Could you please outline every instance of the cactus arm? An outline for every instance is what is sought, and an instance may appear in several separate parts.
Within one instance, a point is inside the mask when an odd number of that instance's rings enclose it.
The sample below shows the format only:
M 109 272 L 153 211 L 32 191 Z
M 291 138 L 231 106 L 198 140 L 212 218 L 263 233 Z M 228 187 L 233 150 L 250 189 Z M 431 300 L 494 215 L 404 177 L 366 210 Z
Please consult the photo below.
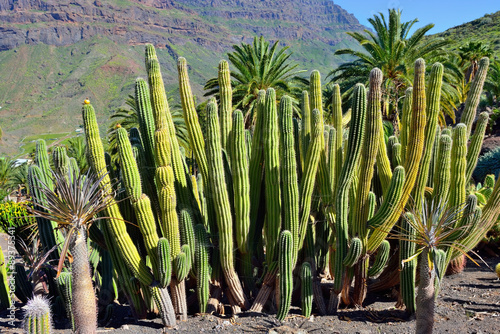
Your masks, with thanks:
M 342 107 L 341 103 L 342 101 L 339 84 L 334 84 L 333 88 L 332 101 L 332 124 L 336 131 L 335 148 L 335 174 L 332 191 L 336 194 L 336 184 L 341 172 L 342 168 L 343 161 L 342 160 L 343 156 L 342 149 L 342 136 L 343 132 L 342 119 Z
M 205 228 L 202 224 L 195 225 L 196 247 L 196 253 L 195 255 L 196 259 L 195 263 L 196 267 L 197 287 L 197 293 L 200 313 L 206 313 L 209 295 L 209 291 L 210 277 L 209 271 L 208 238 Z
M 302 124 L 301 133 L 301 144 L 302 142 L 301 148 L 302 164 L 305 159 L 307 152 L 311 136 L 311 116 L 312 118 L 309 98 L 309 94 L 306 90 L 302 92 L 301 106 L 301 110 L 302 116 L 301 120 Z M 301 168 L 304 169 L 304 166 Z
M 453 143 L 451 153 L 451 176 L 450 185 L 452 185 L 450 191 L 450 199 L 448 205 L 449 208 L 457 209 L 464 204 L 466 197 L 466 170 L 467 138 L 466 136 L 467 132 L 466 124 L 460 123 L 455 128 L 453 132 Z
M 401 220 L 401 230 L 405 237 L 399 240 L 399 246 L 400 248 L 399 257 L 401 265 L 400 272 L 400 288 L 401 296 L 408 312 L 414 313 L 416 309 L 415 298 L 415 289 L 416 273 L 417 259 L 413 259 L 405 263 L 401 262 L 410 258 L 415 254 L 416 244 L 413 242 L 416 236 L 416 231 L 414 227 L 414 223 L 410 223 L 410 220 L 414 222 L 414 216 L 410 213 L 405 213 Z
M 402 157 L 403 163 L 406 156 L 406 152 L 408 144 L 409 138 L 410 127 L 412 119 L 413 90 L 413 87 L 406 88 L 403 104 L 401 123 L 400 140 L 402 147 Z
M 439 203 L 443 205 L 448 202 L 448 198 L 450 186 L 450 181 L 451 173 L 450 169 L 451 159 L 452 139 L 447 135 L 442 135 L 440 139 L 438 156 L 436 164 L 436 169 L 434 177 L 433 199 L 434 203 Z

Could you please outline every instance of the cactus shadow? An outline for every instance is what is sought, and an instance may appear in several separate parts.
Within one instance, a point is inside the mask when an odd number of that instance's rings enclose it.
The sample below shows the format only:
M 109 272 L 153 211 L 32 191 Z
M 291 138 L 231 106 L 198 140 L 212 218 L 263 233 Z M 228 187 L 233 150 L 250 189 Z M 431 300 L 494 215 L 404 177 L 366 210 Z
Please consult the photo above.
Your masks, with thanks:
M 403 310 L 392 309 L 388 310 L 374 310 L 367 308 L 362 309 L 348 309 L 338 312 L 338 319 L 342 321 L 350 321 L 378 323 L 392 323 L 405 322 L 413 320 L 413 316 L 409 314 Z

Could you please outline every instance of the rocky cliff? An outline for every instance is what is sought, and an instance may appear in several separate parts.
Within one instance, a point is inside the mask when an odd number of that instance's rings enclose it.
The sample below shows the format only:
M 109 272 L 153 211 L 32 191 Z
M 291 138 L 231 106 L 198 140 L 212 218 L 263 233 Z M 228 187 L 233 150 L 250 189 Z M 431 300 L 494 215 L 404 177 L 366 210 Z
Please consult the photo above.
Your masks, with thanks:
M 15 153 L 20 146 L 30 141 L 30 134 L 73 131 L 80 124 L 79 105 L 85 97 L 90 97 L 104 125 L 110 111 L 123 104 L 125 97 L 133 92 L 132 85 L 135 77 L 143 74 L 143 43 L 153 43 L 158 48 L 165 81 L 172 90 L 176 87 L 176 59 L 180 56 L 186 57 L 191 67 L 190 73 L 195 93 L 201 97 L 204 81 L 216 75 L 217 63 L 234 44 L 251 41 L 254 36 L 262 35 L 269 40 L 280 40 L 280 44 L 290 46 L 295 61 L 305 70 L 319 69 L 325 74 L 343 60 L 332 55 L 337 48 L 355 46 L 345 31 L 359 31 L 363 29 L 356 18 L 331 1 L 305 0 L 94 0 L 0 0 L 0 120 L 5 139 L 0 144 L 0 153 Z M 178 99 L 174 91 L 174 100 Z

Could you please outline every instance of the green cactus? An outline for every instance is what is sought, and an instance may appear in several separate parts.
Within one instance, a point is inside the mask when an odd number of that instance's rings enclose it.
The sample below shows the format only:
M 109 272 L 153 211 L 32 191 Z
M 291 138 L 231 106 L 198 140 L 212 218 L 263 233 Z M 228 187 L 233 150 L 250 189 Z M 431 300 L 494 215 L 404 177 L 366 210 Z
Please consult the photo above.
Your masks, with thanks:
M 208 238 L 205 227 L 201 224 L 195 225 L 196 246 L 195 259 L 196 257 L 195 267 L 196 265 L 197 288 L 198 304 L 199 302 L 200 313 L 206 313 L 207 306 L 209 295 L 210 280 L 209 265 L 209 243 Z
M 294 244 L 293 250 L 293 263 L 295 263 L 297 257 L 299 237 L 299 195 L 296 158 L 292 118 L 292 99 L 287 96 L 282 96 L 280 103 L 280 124 L 282 161 L 281 168 L 281 172 L 283 188 L 283 208 L 284 213 L 283 228 L 291 232 Z
M 439 203 L 443 205 L 448 202 L 449 191 L 450 187 L 451 168 L 450 167 L 451 163 L 451 159 L 452 141 L 450 136 L 442 134 L 440 138 L 439 149 L 434 176 L 434 180 L 433 199 L 434 203 Z
M 466 128 L 466 138 L 469 138 L 472 129 L 472 125 L 474 120 L 476 116 L 476 111 L 479 104 L 480 98 L 483 88 L 484 82 L 486 78 L 489 65 L 489 58 L 483 57 L 479 62 L 478 69 L 470 86 L 469 90 L 465 104 L 464 109 L 461 116 L 460 123 L 465 124 Z
M 396 167 L 401 165 L 402 163 L 401 159 L 402 149 L 402 145 L 399 143 L 395 143 L 392 147 L 392 153 L 391 160 L 392 166 Z
M 157 247 L 159 264 L 158 268 L 159 284 L 159 288 L 166 288 L 170 283 L 172 272 L 170 246 L 167 238 L 159 238 Z
M 339 84 L 334 84 L 332 88 L 333 88 L 332 99 L 332 125 L 336 132 L 335 147 L 335 175 L 332 182 L 333 184 L 332 193 L 336 193 L 336 184 L 341 172 L 342 168 L 343 161 L 342 144 L 343 142 L 342 137 L 343 133 L 342 118 L 342 107 L 341 103 L 342 101 Z M 332 179 L 332 176 L 329 177 Z
M 187 70 L 187 63 L 185 58 L 179 57 L 177 65 L 179 74 L 179 84 L 183 114 L 187 127 L 191 145 L 200 171 L 205 181 L 208 179 L 207 159 L 205 149 L 205 143 L 199 122 L 189 81 Z
M 279 233 L 281 226 L 281 209 L 280 170 L 280 152 L 278 118 L 275 90 L 270 87 L 266 93 L 266 99 L 263 130 L 264 134 L 264 173 L 266 198 L 266 222 L 265 226 L 266 248 L 266 259 L 268 263 L 273 262 L 277 254 L 276 250 Z
M 303 262 L 301 268 L 301 301 L 302 315 L 308 318 L 311 316 L 312 308 L 313 297 L 312 278 L 312 271 L 311 266 L 309 262 Z
M 52 316 L 50 308 L 50 304 L 48 298 L 37 295 L 32 298 L 28 302 L 26 306 L 25 311 L 23 322 L 23 334 L 49 334 L 53 333 L 53 329 Z
M 415 204 L 417 208 L 422 207 L 422 202 L 424 199 L 424 194 L 425 188 L 429 174 L 430 163 L 433 151 L 437 123 L 440 110 L 441 88 L 444 69 L 443 65 L 439 63 L 435 63 L 432 67 L 428 87 L 426 101 L 426 108 L 427 121 L 425 127 L 423 154 L 421 161 L 420 170 L 419 170 L 413 193 L 415 200 Z
M 407 312 L 414 313 L 416 309 L 415 290 L 417 259 L 410 259 L 415 253 L 416 245 L 413 241 L 416 235 L 416 231 L 414 227 L 415 223 L 410 223 L 410 220 L 415 220 L 413 214 L 406 212 L 401 220 L 401 232 L 405 235 L 405 239 L 400 239 L 399 242 L 400 249 L 399 254 L 400 263 L 402 264 L 400 270 L 400 290 L 401 296 L 406 307 Z
M 437 125 L 436 123 L 435 137 L 431 158 L 429 170 L 429 172 L 426 185 L 429 187 L 433 188 L 434 186 L 434 174 L 436 170 L 436 166 L 438 159 L 440 142 L 441 134 L 441 128 L 438 123 Z
M 448 206 L 450 208 L 457 208 L 465 202 L 466 196 L 466 169 L 467 163 L 466 159 L 467 149 L 467 128 L 465 124 L 461 123 L 455 127 L 453 134 L 453 143 L 451 153 L 451 167 L 450 192 Z
M 352 101 L 352 117 L 349 134 L 348 146 L 346 152 L 345 161 L 338 181 L 336 201 L 336 240 L 335 263 L 336 261 L 334 288 L 335 293 L 339 294 L 342 289 L 344 278 L 344 267 L 338 264 L 342 263 L 347 253 L 348 233 L 349 192 L 353 180 L 354 172 L 358 164 L 364 142 L 364 138 L 366 113 L 366 92 L 365 87 L 361 84 L 357 84 L 354 90 Z
M 71 322 L 73 330 L 75 327 L 73 314 L 71 309 L 72 301 L 72 278 L 70 272 L 62 272 L 56 280 L 55 279 L 58 289 L 59 293 L 62 297 L 63 302 L 66 310 L 67 315 Z
M 187 245 L 183 245 L 182 249 L 184 249 L 174 258 L 173 265 L 173 270 L 176 275 L 176 276 L 179 281 L 183 281 L 187 276 L 189 272 L 190 268 L 190 258 L 191 254 L 190 253 L 189 246 Z
M 303 91 L 301 101 L 301 116 L 302 114 L 301 123 L 302 127 L 301 128 L 301 151 L 302 163 L 304 162 L 307 151 L 311 137 L 311 116 L 312 118 L 310 107 L 309 94 L 307 91 Z M 301 166 L 303 170 L 305 166 Z
M 405 92 L 403 106 L 401 123 L 400 140 L 402 147 L 402 153 L 403 163 L 406 156 L 406 150 L 409 140 L 410 127 L 412 120 L 412 115 L 413 93 L 413 87 L 409 87 Z
M 238 248 L 243 255 L 249 253 L 248 242 L 250 227 L 250 191 L 249 166 L 246 142 L 245 138 L 243 114 L 240 110 L 236 110 L 233 114 L 233 121 L 231 137 L 228 143 L 231 149 L 231 164 L 233 180 L 234 198 L 234 203 L 236 238 Z
M 352 267 L 353 265 L 357 263 L 358 259 L 361 257 L 363 250 L 363 244 L 361 239 L 355 237 L 351 239 L 351 244 L 343 261 L 343 264 L 348 267 Z
M 226 185 L 222 159 L 219 129 L 220 129 L 217 113 L 217 106 L 212 102 L 207 103 L 207 131 L 206 154 L 209 168 L 211 172 L 209 175 L 209 187 L 211 194 L 217 217 L 217 224 L 219 232 L 219 236 L 220 258 L 223 271 L 230 291 L 237 305 L 246 309 L 248 306 L 240 281 L 234 269 L 233 250 L 233 233 L 231 212 L 229 198 Z
M 286 317 L 290 308 L 291 304 L 293 288 L 293 274 L 292 274 L 294 265 L 293 256 L 293 251 L 294 245 L 292 232 L 285 230 L 281 232 L 279 240 L 279 281 L 279 306 L 277 314 L 277 320 L 283 321 Z
M 219 97 L 220 101 L 219 106 L 220 120 L 221 144 L 222 148 L 229 151 L 229 137 L 231 132 L 232 126 L 232 90 L 230 76 L 229 66 L 227 61 L 223 60 L 219 62 L 218 74 L 219 92 Z
M 476 125 L 474 133 L 471 138 L 471 140 L 467 150 L 467 154 L 466 159 L 467 163 L 465 179 L 467 183 L 470 179 L 474 170 L 476 167 L 483 142 L 486 129 L 489 119 L 489 114 L 486 112 L 482 112 L 479 116 Z
M 389 241 L 385 240 L 380 244 L 380 245 L 378 249 L 373 263 L 368 272 L 368 277 L 373 277 L 378 275 L 381 273 L 388 261 L 390 252 L 390 245 Z
M 70 166 L 69 158 L 66 153 L 66 148 L 63 146 L 57 146 L 53 149 L 52 154 L 52 159 L 54 166 L 54 170 L 61 175 L 64 175 L 69 176 Z

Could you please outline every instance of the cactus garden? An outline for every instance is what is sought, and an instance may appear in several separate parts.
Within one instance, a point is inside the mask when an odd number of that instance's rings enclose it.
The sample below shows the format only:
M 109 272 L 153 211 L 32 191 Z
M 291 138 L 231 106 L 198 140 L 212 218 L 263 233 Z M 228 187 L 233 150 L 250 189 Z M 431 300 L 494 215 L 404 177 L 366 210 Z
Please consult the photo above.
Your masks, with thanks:
M 115 122 L 106 135 L 91 98 L 82 101 L 81 110 L 71 110 L 83 123 L 84 156 L 79 162 L 62 144 L 49 149 L 43 139 L 38 140 L 26 174 L 28 205 L 4 227 L 6 232 L 16 227 L 12 246 L 20 256 L 15 265 L 0 257 L 0 303 L 5 333 L 111 333 L 214 332 L 313 333 L 350 332 L 424 333 L 457 331 L 473 322 L 486 323 L 485 332 L 494 331 L 495 317 L 500 315 L 500 283 L 496 280 L 500 213 L 500 180 L 479 157 L 491 115 L 477 112 L 490 65 L 489 57 L 480 58 L 460 115 L 451 123 L 442 112 L 449 88 L 445 61 L 411 60 L 412 80 L 393 103 L 388 97 L 392 89 L 383 68 L 372 66 L 366 76 L 346 91 L 342 84 L 332 83 L 325 94 L 325 74 L 311 69 L 301 83 L 285 89 L 279 82 L 263 87 L 250 86 L 242 100 L 234 98 L 243 94 L 232 61 L 221 60 L 206 88 L 212 93 L 202 104 L 193 94 L 188 56 L 177 59 L 177 71 L 165 71 L 152 44 L 144 45 L 144 68 L 129 93 L 136 123 Z M 176 114 L 163 80 L 177 80 L 182 119 Z M 13 327 L 9 327 L 8 307 L 17 305 Z

